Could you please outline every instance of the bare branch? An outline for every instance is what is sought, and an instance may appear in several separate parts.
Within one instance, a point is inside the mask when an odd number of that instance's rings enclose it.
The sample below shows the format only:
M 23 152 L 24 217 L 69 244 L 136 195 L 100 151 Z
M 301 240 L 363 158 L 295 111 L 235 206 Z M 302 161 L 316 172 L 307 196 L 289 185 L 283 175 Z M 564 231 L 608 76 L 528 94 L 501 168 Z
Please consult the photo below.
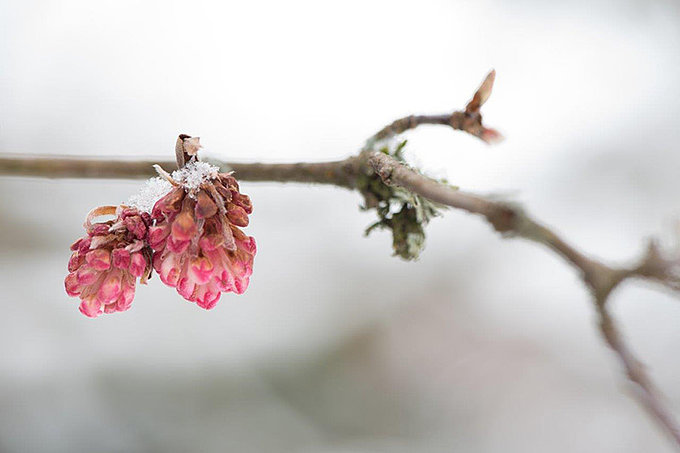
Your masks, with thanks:
M 155 176 L 154 164 L 167 168 L 174 168 L 177 164 L 172 161 L 138 161 L 88 159 L 66 156 L 6 156 L 0 157 L 0 175 L 9 176 L 21 176 L 51 178 L 89 178 L 112 179 L 143 179 Z M 353 178 L 357 171 L 358 157 L 352 157 L 341 161 L 314 163 L 271 164 L 265 163 L 244 163 L 226 162 L 208 159 L 211 163 L 235 171 L 241 180 L 256 181 L 293 182 L 327 184 L 349 188 L 353 188 Z
M 645 372 L 644 367 L 632 354 L 624 342 L 606 306 L 600 304 L 599 314 L 600 318 L 600 330 L 605 340 L 618 357 L 630 381 L 635 384 L 636 396 L 644 407 L 657 422 L 671 437 L 680 446 L 680 430 L 673 416 L 662 403 L 662 398 Z
M 669 433 L 680 448 L 680 429 L 670 412 L 665 406 L 639 361 L 633 356 L 623 341 L 613 320 L 607 310 L 607 301 L 612 291 L 625 279 L 634 277 L 650 279 L 664 283 L 676 282 L 671 266 L 677 266 L 677 261 L 662 259 L 657 248 L 652 246 L 639 265 L 632 268 L 614 268 L 588 257 L 560 237 L 549 228 L 533 220 L 518 206 L 490 200 L 454 189 L 419 174 L 385 154 L 375 151 L 370 153 L 369 163 L 386 184 L 398 185 L 439 203 L 485 217 L 495 230 L 510 236 L 519 237 L 543 244 L 566 259 L 571 265 L 580 271 L 583 281 L 592 292 L 594 302 L 600 316 L 600 330 L 606 342 L 618 356 L 629 378 L 638 388 L 636 395 L 658 423 Z

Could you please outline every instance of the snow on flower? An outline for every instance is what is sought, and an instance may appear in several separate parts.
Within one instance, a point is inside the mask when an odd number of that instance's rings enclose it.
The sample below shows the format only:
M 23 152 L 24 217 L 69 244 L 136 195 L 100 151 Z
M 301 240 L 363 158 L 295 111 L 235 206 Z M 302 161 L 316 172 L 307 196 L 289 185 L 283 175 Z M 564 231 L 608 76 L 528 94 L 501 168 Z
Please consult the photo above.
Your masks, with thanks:
M 167 181 L 159 177 L 155 177 L 146 181 L 145 184 L 137 194 L 130 196 L 126 204 L 137 209 L 142 212 L 150 213 L 155 203 L 172 189 L 172 185 Z
M 145 241 L 150 223 L 150 215 L 135 208 L 124 206 L 107 206 L 98 208 L 90 212 L 85 223 L 87 235 L 79 239 L 71 246 L 72 254 L 68 264 L 69 273 L 65 280 L 66 294 L 81 298 L 80 311 L 88 317 L 96 317 L 103 313 L 110 313 L 129 309 L 134 298 L 136 281 L 139 277 L 141 283 L 145 283 L 151 272 L 151 252 Z M 105 215 L 115 215 L 115 219 L 103 222 L 93 223 L 94 218 Z

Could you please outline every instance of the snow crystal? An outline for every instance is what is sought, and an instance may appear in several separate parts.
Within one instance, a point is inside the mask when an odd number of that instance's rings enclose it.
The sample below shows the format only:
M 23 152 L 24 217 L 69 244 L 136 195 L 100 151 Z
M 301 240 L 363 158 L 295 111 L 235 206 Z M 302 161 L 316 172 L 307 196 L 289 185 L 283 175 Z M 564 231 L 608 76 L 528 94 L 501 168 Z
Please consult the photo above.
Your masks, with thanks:
M 193 161 L 186 164 L 182 169 L 174 171 L 171 175 L 172 179 L 181 184 L 190 196 L 204 183 L 210 180 L 217 178 L 219 172 L 219 168 L 206 162 Z M 137 208 L 141 211 L 151 213 L 153 207 L 158 200 L 169 192 L 173 187 L 171 183 L 160 177 L 155 177 L 148 180 L 138 193 L 129 198 L 126 205 Z
M 137 194 L 131 196 L 126 203 L 129 206 L 134 207 L 143 212 L 151 213 L 153 207 L 158 200 L 165 195 L 172 189 L 172 185 L 167 181 L 159 177 L 155 177 L 146 181 L 145 185 L 140 190 Z
M 199 188 L 201 184 L 216 178 L 219 172 L 219 168 L 206 162 L 198 161 L 191 161 L 185 165 L 182 169 L 174 171 L 171 176 L 176 181 L 182 184 L 187 191 L 191 193 Z

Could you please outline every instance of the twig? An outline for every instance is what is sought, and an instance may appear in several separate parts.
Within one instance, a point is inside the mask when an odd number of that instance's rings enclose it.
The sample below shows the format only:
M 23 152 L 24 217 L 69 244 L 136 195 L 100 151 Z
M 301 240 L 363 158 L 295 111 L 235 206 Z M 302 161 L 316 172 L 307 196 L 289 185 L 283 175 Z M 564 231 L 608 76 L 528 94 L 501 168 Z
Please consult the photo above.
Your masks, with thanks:
M 485 127 L 482 122 L 481 108 L 491 94 L 495 77 L 495 70 L 492 70 L 486 77 L 464 111 L 455 111 L 451 114 L 435 115 L 412 115 L 396 120 L 378 132 L 368 140 L 365 149 L 372 149 L 375 142 L 386 139 L 422 125 L 444 125 L 449 126 L 456 130 L 462 130 L 488 143 L 496 143 L 503 140 L 502 135 L 494 129 Z
M 388 155 L 374 150 L 377 142 L 424 124 L 446 125 L 471 134 L 489 143 L 499 140 L 501 136 L 498 132 L 483 125 L 480 109 L 491 93 L 495 76 L 493 70 L 484 81 L 464 110 L 444 115 L 405 117 L 390 124 L 371 137 L 359 155 L 335 162 L 282 164 L 212 162 L 236 172 L 241 180 L 329 184 L 352 189 L 357 189 L 357 177 L 375 172 L 385 184 L 399 186 L 435 202 L 484 217 L 496 231 L 511 237 L 519 237 L 542 244 L 561 256 L 580 273 L 584 283 L 592 292 L 594 305 L 600 318 L 599 328 L 604 339 L 620 360 L 630 380 L 637 388 L 636 396 L 658 424 L 670 435 L 680 450 L 680 429 L 640 363 L 632 354 L 624 342 L 608 310 L 608 299 L 613 290 L 624 280 L 635 278 L 650 280 L 680 292 L 680 258 L 663 256 L 656 243 L 651 243 L 646 253 L 637 265 L 630 267 L 613 267 L 587 256 L 546 226 L 533 219 L 518 205 L 492 200 L 457 190 L 421 175 Z M 174 168 L 175 162 L 134 161 L 83 159 L 72 157 L 48 157 L 0 156 L 0 175 L 44 177 L 49 178 L 146 178 L 154 175 L 152 165 L 157 163 L 166 168 Z
M 673 416 L 664 405 L 660 396 L 654 385 L 644 371 L 644 366 L 633 355 L 623 341 L 619 332 L 612 318 L 604 304 L 599 304 L 600 330 L 605 340 L 618 357 L 630 381 L 635 384 L 637 398 L 643 406 L 657 422 L 660 426 L 664 427 L 673 440 L 680 445 L 680 430 Z

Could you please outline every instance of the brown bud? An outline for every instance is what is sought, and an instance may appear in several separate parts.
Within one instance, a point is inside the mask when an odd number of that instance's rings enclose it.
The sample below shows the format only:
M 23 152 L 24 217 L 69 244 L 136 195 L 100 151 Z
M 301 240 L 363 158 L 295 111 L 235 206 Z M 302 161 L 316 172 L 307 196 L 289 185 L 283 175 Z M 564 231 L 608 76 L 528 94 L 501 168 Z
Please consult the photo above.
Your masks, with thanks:
M 177 140 L 175 149 L 178 168 L 182 168 L 192 157 L 197 155 L 198 151 L 201 147 L 199 137 L 194 137 L 184 134 L 180 134 Z
M 466 113 L 478 113 L 483 104 L 487 101 L 491 94 L 495 78 L 495 70 L 491 70 L 482 83 L 479 88 L 475 93 L 472 100 L 468 104 L 466 107 Z

